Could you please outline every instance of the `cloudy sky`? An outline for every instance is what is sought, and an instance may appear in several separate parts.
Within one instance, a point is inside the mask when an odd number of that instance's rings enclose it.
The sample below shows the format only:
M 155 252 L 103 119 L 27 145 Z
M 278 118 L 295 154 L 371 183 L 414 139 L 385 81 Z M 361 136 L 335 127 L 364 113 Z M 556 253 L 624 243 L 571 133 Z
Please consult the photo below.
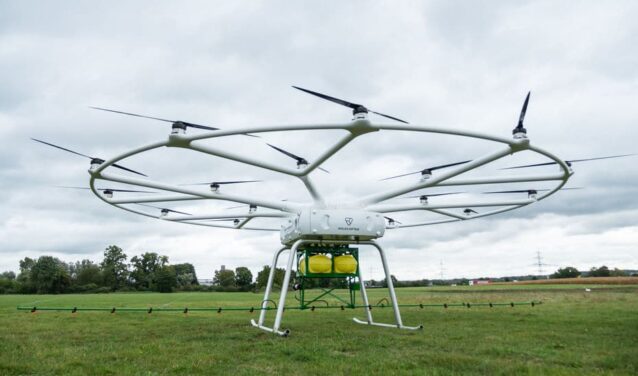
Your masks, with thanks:
M 278 233 L 225 230 L 169 223 L 135 215 L 106 205 L 88 192 L 55 186 L 88 186 L 88 160 L 30 141 L 32 136 L 88 154 L 108 158 L 135 147 L 166 139 L 168 124 L 88 109 L 97 106 L 232 129 L 246 126 L 348 122 L 349 110 L 294 90 L 289 85 L 297 85 L 360 103 L 419 125 L 468 129 L 510 138 L 527 90 L 533 91 L 525 123 L 533 143 L 567 160 L 637 152 L 638 124 L 638 4 L 630 1 L 529 2 L 525 1 L 271 2 L 74 2 L 0 1 L 0 270 L 17 270 L 19 259 L 51 254 L 69 262 L 85 258 L 100 261 L 104 247 L 117 243 L 130 256 L 151 250 L 169 256 L 171 263 L 193 262 L 200 278 L 210 278 L 219 265 L 247 266 L 256 272 L 279 246 Z M 549 271 L 569 265 L 585 269 L 602 265 L 638 269 L 638 156 L 574 164 L 575 174 L 567 185 L 584 189 L 560 192 L 532 206 L 492 217 L 422 228 L 390 230 L 382 240 L 393 272 L 401 279 L 440 277 L 442 265 L 445 278 L 533 274 L 536 253 L 540 251 Z M 314 172 L 313 177 L 331 202 L 339 202 L 407 181 L 378 182 L 380 178 L 476 157 L 495 149 L 494 145 L 442 137 L 381 133 L 363 136 L 323 166 L 332 173 Z M 238 193 L 301 201 L 309 198 L 297 180 L 180 150 L 161 149 L 147 156 L 131 158 L 125 165 L 165 182 L 184 183 L 215 180 L 259 179 L 265 182 L 233 188 Z M 269 141 L 311 160 L 340 135 L 322 131 L 291 135 L 269 134 L 258 140 L 240 136 L 224 141 L 226 146 L 288 167 L 295 163 L 264 145 Z M 381 270 L 378 260 L 368 251 L 364 252 L 364 272 L 378 279 Z M 536 157 L 523 155 L 502 161 L 501 167 L 524 162 L 543 162 Z M 187 212 L 202 210 L 202 203 L 170 206 Z M 203 204 L 205 209 L 231 210 L 221 204 Z M 510 187 L 481 186 L 473 194 L 483 191 Z M 407 222 L 418 219 L 413 213 L 398 217 Z M 371 116 L 372 122 L 391 123 L 388 119 Z M 515 188 L 547 188 L 549 184 Z M 555 166 L 535 172 L 556 171 Z

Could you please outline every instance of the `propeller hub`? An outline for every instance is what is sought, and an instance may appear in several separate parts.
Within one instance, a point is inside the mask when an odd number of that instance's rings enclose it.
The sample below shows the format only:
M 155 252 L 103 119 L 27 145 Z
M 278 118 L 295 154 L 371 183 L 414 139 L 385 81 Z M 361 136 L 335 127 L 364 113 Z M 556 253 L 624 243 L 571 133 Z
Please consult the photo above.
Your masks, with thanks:
M 171 134 L 185 134 L 186 132 L 187 125 L 183 122 L 181 121 L 177 121 L 172 124 L 172 129 Z
M 92 158 L 90 163 L 90 167 L 91 169 L 95 169 L 99 167 L 103 162 L 104 164 L 104 160 L 99 158 Z
M 297 160 L 297 168 L 300 169 L 305 169 L 308 165 L 308 164 L 307 160 L 301 158 Z
M 424 181 L 428 179 L 432 176 L 432 170 L 430 169 L 425 169 L 421 171 L 421 181 Z

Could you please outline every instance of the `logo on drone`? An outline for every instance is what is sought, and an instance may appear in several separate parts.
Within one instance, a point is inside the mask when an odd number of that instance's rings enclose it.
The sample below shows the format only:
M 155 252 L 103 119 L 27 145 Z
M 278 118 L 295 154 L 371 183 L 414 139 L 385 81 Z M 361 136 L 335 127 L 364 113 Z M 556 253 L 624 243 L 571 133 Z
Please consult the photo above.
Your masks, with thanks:
M 352 224 L 353 222 L 353 218 L 347 217 L 346 216 L 345 221 L 348 226 Z

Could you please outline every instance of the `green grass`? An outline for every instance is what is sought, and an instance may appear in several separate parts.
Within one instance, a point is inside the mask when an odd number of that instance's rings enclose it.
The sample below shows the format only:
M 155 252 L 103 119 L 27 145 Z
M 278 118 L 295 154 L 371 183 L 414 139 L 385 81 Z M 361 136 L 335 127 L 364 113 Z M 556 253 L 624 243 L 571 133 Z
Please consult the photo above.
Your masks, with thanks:
M 584 292 L 585 286 L 482 286 L 450 288 L 408 288 L 396 290 L 400 303 L 418 303 L 503 302 L 540 300 L 545 303 L 537 307 L 403 308 L 402 315 L 406 325 L 424 324 L 425 330 L 415 332 L 359 325 L 350 321 L 353 316 L 363 317 L 363 310 L 286 311 L 282 327 L 292 329 L 291 337 L 279 338 L 251 327 L 248 320 L 257 317 L 257 312 L 193 312 L 186 315 L 177 312 L 135 313 L 78 312 L 39 312 L 35 314 L 16 310 L 17 305 L 99 307 L 181 307 L 257 306 L 262 295 L 249 293 L 181 293 L 167 294 L 145 293 L 76 295 L 20 295 L 0 296 L 0 374 L 303 374 L 307 375 L 366 374 L 628 374 L 638 374 L 638 288 L 634 286 L 591 286 L 592 292 Z M 377 321 L 392 322 L 391 309 L 374 308 L 372 313 Z M 384 289 L 370 289 L 371 301 L 375 303 L 387 293 Z M 270 323 L 275 312 L 269 312 Z

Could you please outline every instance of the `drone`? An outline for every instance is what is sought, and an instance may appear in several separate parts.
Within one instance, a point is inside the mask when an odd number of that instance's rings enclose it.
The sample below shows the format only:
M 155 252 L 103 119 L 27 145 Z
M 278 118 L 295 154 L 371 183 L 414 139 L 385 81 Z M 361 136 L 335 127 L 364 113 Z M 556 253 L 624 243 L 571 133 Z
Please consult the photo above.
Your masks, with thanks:
M 524 207 L 542 200 L 563 189 L 565 185 L 573 174 L 572 163 L 634 155 L 630 154 L 571 160 L 564 160 L 530 142 L 524 122 L 531 93 L 525 97 L 518 121 L 509 138 L 471 131 L 416 125 L 397 117 L 374 111 L 362 105 L 299 87 L 293 86 L 297 90 L 352 109 L 352 120 L 332 125 L 316 124 L 252 127 L 230 130 L 178 120 L 173 120 L 96 107 L 94 109 L 170 123 L 171 129 L 167 138 L 123 153 L 109 159 L 94 157 L 38 139 L 32 140 L 90 159 L 89 187 L 66 187 L 91 190 L 98 198 L 108 204 L 133 213 L 166 221 L 203 226 L 241 230 L 278 231 L 282 245 L 274 254 L 259 318 L 251 321 L 252 326 L 286 337 L 290 330 L 280 330 L 291 274 L 297 265 L 297 276 L 312 269 L 311 255 L 328 255 L 333 260 L 332 273 L 336 273 L 334 262 L 337 256 L 357 254 L 348 247 L 369 246 L 377 249 L 382 262 L 394 315 L 394 323 L 374 322 L 360 266 L 337 275 L 357 279 L 366 316 L 364 321 L 354 317 L 354 323 L 411 330 L 423 329 L 423 325 L 407 326 L 403 324 L 385 252 L 376 240 L 382 238 L 387 231 L 469 220 L 493 215 Z M 431 166 L 381 179 L 386 180 L 402 179 L 403 185 L 363 196 L 341 204 L 328 202 L 313 180 L 313 172 L 330 173 L 321 165 L 359 137 L 397 131 L 424 134 L 439 134 L 491 142 L 494 147 L 492 152 L 467 160 Z M 308 202 L 272 199 L 261 199 L 232 192 L 233 185 L 257 183 L 261 180 L 223 180 L 179 185 L 153 180 L 144 173 L 123 166 L 122 161 L 132 156 L 163 148 L 179 148 L 256 167 L 299 179 L 312 199 Z M 283 166 L 207 145 L 200 141 L 236 136 L 246 136 L 259 139 L 271 132 L 309 131 L 307 130 L 344 130 L 347 134 L 325 150 L 313 161 L 270 143 L 266 143 L 269 148 L 295 161 L 291 166 Z M 504 168 L 509 171 L 548 165 L 558 165 L 558 171 L 526 175 L 463 177 L 467 173 L 506 157 L 524 151 L 534 153 L 546 162 Z M 462 194 L 463 190 L 440 193 L 422 192 L 437 187 L 466 187 L 480 185 L 504 185 L 514 183 L 529 183 L 533 188 L 490 191 L 483 196 L 469 200 L 444 204 L 429 202 L 428 197 Z M 240 206 L 226 209 L 246 209 L 240 213 L 216 212 L 197 215 L 165 207 L 166 203 L 204 201 L 211 200 L 230 201 Z M 279 257 L 286 251 L 289 253 L 273 326 L 266 326 L 265 319 Z M 437 219 L 405 223 L 395 218 L 406 212 L 428 212 L 437 215 Z M 252 226 L 251 222 L 262 217 L 282 221 L 279 228 Z M 117 183 L 140 188 L 128 190 L 96 187 L 98 182 Z M 391 120 L 391 124 L 380 124 L 369 119 L 371 114 Z M 533 183 L 554 183 L 553 188 L 535 188 Z M 136 196 L 119 197 L 121 193 L 144 193 Z M 487 199 L 509 195 L 519 195 L 515 198 Z M 413 200 L 409 202 L 391 202 L 396 198 Z M 190 127 L 202 131 L 189 134 Z

